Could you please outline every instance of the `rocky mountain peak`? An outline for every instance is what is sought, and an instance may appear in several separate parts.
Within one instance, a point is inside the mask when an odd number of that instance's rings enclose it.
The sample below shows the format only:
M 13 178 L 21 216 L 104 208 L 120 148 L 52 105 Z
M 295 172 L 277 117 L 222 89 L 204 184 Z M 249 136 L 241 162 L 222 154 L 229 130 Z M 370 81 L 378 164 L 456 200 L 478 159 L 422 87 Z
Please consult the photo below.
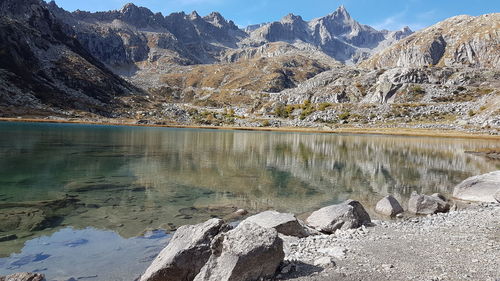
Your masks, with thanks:
M 340 19 L 350 20 L 352 19 L 350 15 L 346 9 L 344 5 L 340 5 L 332 14 L 329 15 L 332 16 L 333 18 Z
M 403 27 L 400 31 L 404 33 L 409 34 L 413 33 L 413 32 L 408 26 L 404 26 L 406 27 Z
M 289 23 L 304 22 L 301 16 L 299 16 L 295 15 L 291 13 L 287 15 L 280 20 L 281 23 Z
M 234 22 L 233 21 L 229 21 L 224 18 L 220 13 L 217 12 L 213 12 L 203 18 L 204 20 L 218 28 L 225 28 L 232 29 L 234 30 L 239 28 L 234 24 Z
M 138 9 L 140 8 L 135 5 L 136 4 L 130 3 L 128 3 L 124 5 L 120 11 L 120 12 L 124 14 L 126 13 L 130 13 L 136 11 L 140 10 Z
M 196 12 L 198 11 L 192 11 L 190 15 L 187 17 L 191 20 L 196 20 L 201 19 L 201 16 Z
M 123 21 L 140 28 L 155 27 L 162 27 L 164 24 L 164 16 L 160 13 L 154 13 L 147 8 L 143 7 L 139 7 L 132 3 L 127 3 L 119 12 L 120 14 L 118 18 Z

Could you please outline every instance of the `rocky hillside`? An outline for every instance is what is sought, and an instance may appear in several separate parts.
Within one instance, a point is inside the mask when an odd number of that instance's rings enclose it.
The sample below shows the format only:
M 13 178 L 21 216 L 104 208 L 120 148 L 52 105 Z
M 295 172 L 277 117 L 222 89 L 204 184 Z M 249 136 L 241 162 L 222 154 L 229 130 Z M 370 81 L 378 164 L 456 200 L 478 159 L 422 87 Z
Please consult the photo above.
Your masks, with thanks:
M 382 126 L 481 129 L 493 133 L 500 132 L 500 38 L 500 13 L 476 17 L 460 16 L 449 19 L 416 33 L 407 28 L 397 31 L 376 30 L 353 19 L 343 6 L 327 16 L 307 21 L 291 13 L 277 22 L 255 25 L 242 29 L 215 12 L 203 17 L 196 13 L 174 13 L 166 16 L 129 3 L 119 10 L 93 13 L 80 11 L 68 12 L 60 8 L 54 2 L 5 0 L 1 2 L 0 101 L 2 116 L 45 116 L 49 114 L 80 117 L 93 113 L 103 116 L 156 124 L 172 123 L 250 126 L 299 126 L 303 127 Z
M 500 68 L 500 13 L 483 15 L 478 17 L 466 16 L 459 16 L 451 18 L 416 33 L 402 40 L 396 44 L 384 50 L 361 64 L 363 67 L 382 68 L 403 67 L 452 66 L 461 66 L 491 68 Z
M 13 115 L 21 113 L 35 115 L 56 114 L 65 114 L 69 111 L 77 115 L 79 111 L 95 113 L 112 117 L 115 108 L 123 105 L 117 97 L 140 93 L 141 91 L 114 74 L 105 67 L 101 62 L 97 60 L 75 39 L 67 36 L 58 20 L 37 0 L 18 1 L 14 0 L 5 0 L 0 2 L 0 109 L 0 115 Z
M 212 63 L 216 61 L 219 54 L 229 48 L 236 48 L 239 41 L 248 36 L 245 32 L 239 29 L 234 23 L 223 18 L 220 14 L 215 12 L 203 17 L 194 12 L 187 14 L 180 12 L 164 16 L 160 13 L 154 13 L 145 7 L 138 7 L 133 4 L 127 4 L 120 10 L 94 13 L 79 11 L 71 13 L 60 8 L 53 2 L 49 2 L 48 7 L 54 14 L 72 28 L 67 31 L 72 34 L 97 58 L 118 71 L 123 70 L 119 67 L 129 66 L 137 62 L 147 61 L 151 63 L 195 64 Z

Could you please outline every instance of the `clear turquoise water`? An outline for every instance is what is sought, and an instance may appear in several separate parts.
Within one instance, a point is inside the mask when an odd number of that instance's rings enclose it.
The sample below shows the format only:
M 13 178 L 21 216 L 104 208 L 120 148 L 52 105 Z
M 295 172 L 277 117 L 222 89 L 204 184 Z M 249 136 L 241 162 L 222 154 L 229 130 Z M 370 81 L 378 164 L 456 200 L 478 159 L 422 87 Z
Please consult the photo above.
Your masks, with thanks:
M 56 280 L 67 280 L 69 276 L 83 276 L 81 272 L 76 272 L 63 262 L 65 256 L 73 256 L 76 251 L 97 255 L 103 240 L 112 248 L 102 249 L 111 264 L 122 256 L 115 246 L 125 250 L 134 248 L 139 259 L 148 257 L 145 250 L 152 244 L 136 242 L 148 231 L 156 229 L 173 230 L 181 225 L 200 222 L 211 217 L 224 217 L 240 207 L 255 213 L 269 208 L 301 214 L 322 206 L 350 198 L 359 200 L 370 209 L 383 195 L 393 194 L 404 203 L 412 191 L 427 193 L 440 192 L 448 195 L 455 184 L 470 176 L 500 169 L 500 163 L 464 153 L 464 151 L 498 146 L 498 142 L 482 140 L 461 140 L 434 138 L 228 131 L 51 124 L 0 123 L 0 236 L 17 235 L 17 239 L 0 243 L 0 273 L 11 272 L 13 263 L 26 256 L 26 263 L 20 269 L 40 268 Z M 86 235 L 91 236 L 90 242 L 72 248 L 58 242 L 47 242 L 50 246 L 39 248 L 32 246 L 43 241 L 59 241 L 62 236 L 68 241 L 84 240 Z M 90 274 L 88 280 L 106 280 L 104 270 L 96 267 L 97 272 Z M 75 261 L 92 266 L 92 255 L 80 255 Z M 40 252 L 42 260 L 36 260 Z

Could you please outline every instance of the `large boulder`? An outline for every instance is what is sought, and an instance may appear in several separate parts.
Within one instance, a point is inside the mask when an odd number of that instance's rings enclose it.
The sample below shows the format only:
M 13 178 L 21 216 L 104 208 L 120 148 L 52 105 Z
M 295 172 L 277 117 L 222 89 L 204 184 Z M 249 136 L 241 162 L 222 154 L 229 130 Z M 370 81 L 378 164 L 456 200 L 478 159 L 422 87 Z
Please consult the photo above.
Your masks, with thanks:
M 481 202 L 499 202 L 497 193 L 500 192 L 500 171 L 493 172 L 477 176 L 471 177 L 459 184 L 454 188 L 453 197 L 461 200 Z
M 209 260 L 194 280 L 197 281 L 250 281 L 273 277 L 284 258 L 283 241 L 278 236 L 278 232 L 272 228 L 265 228 L 250 222 L 244 222 L 234 229 L 226 233 L 220 235 L 214 241 L 212 245 L 213 253 Z
M 283 235 L 300 237 L 301 238 L 309 236 L 309 233 L 303 223 L 296 218 L 294 214 L 288 213 L 280 213 L 276 211 L 266 211 L 255 215 L 248 218 L 243 222 L 251 222 L 259 225 L 266 228 L 273 228 Z
M 383 215 L 393 217 L 399 214 L 404 212 L 404 211 L 399 202 L 392 195 L 388 195 L 379 201 L 376 206 L 375 209 L 376 212 Z
M 352 200 L 348 200 L 343 203 L 326 207 L 312 213 L 306 220 L 307 224 L 319 231 L 329 234 L 333 233 L 339 229 L 347 229 L 356 228 L 371 223 L 371 220 L 369 215 L 361 204 L 357 201 Z
M 39 273 L 15 273 L 17 274 L 13 274 L 5 276 L 0 276 L 0 281 L 42 281 L 46 280 L 44 275 Z
M 167 246 L 161 252 L 142 276 L 140 281 L 166 281 L 193 280 L 208 260 L 211 254 L 211 250 L 210 246 L 214 238 L 220 233 L 228 229 L 228 227 L 221 219 L 212 219 L 200 224 L 183 226 L 178 229 Z
M 439 213 L 448 212 L 450 208 L 450 206 L 443 198 L 436 194 L 432 196 L 424 195 L 420 195 L 415 192 L 413 192 L 410 197 L 408 204 L 408 211 L 413 214 L 420 215 L 426 215 Z

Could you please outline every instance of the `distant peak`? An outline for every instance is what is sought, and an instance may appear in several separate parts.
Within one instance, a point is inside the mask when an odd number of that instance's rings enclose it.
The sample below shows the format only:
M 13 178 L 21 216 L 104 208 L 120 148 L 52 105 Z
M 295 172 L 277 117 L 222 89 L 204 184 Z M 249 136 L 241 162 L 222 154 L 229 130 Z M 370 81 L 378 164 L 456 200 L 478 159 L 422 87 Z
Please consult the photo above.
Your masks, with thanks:
M 404 33 L 413 33 L 413 31 L 407 26 L 404 27 L 400 30 Z
M 135 4 L 131 3 L 128 3 L 124 5 L 121 10 L 123 12 L 134 9 L 138 9 L 138 8 Z
M 192 12 L 189 16 L 189 18 L 192 20 L 201 18 L 200 17 L 200 15 L 196 12 L 198 11 L 192 11 Z
M 289 14 L 282 18 L 281 21 L 282 22 L 286 23 L 287 22 L 303 21 L 302 17 L 300 16 L 295 15 L 291 13 L 289 13 Z
M 207 16 L 207 17 L 212 18 L 223 18 L 221 14 L 218 12 L 212 12 L 208 15 Z
M 342 5 L 337 8 L 337 10 L 332 14 L 334 14 L 338 16 L 340 16 L 344 18 L 350 18 L 350 15 L 346 9 L 344 5 Z

